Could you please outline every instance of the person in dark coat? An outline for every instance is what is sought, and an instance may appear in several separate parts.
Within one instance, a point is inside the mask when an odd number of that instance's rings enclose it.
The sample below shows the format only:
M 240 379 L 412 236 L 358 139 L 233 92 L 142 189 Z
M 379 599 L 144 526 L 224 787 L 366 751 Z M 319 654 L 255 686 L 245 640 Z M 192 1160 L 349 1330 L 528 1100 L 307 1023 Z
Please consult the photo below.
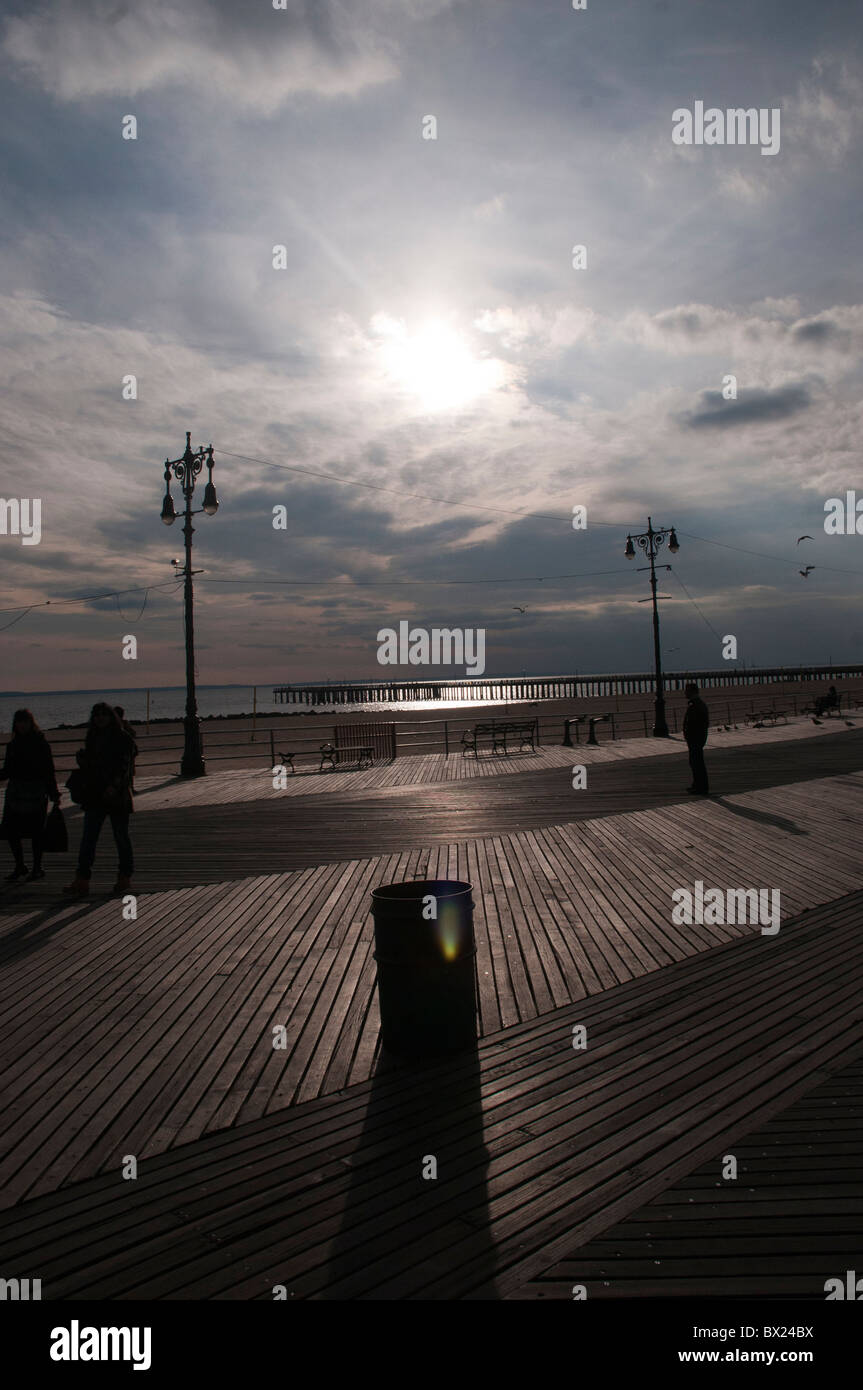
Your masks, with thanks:
M 14 871 L 5 877 L 7 882 L 13 882 L 26 877 L 28 882 L 44 879 L 45 875 L 42 868 L 43 838 L 49 799 L 57 806 L 62 798 L 57 785 L 52 753 L 49 745 L 29 709 L 20 709 L 14 712 L 12 730 L 13 736 L 6 749 L 0 780 L 10 780 L 6 791 L 0 834 L 9 841 L 15 863 Z M 32 841 L 33 866 L 29 874 L 23 858 L 23 841 L 26 837 Z
M 124 707 L 119 706 L 115 706 L 114 711 L 124 732 L 130 736 L 135 744 L 137 754 L 137 744 L 135 740 L 135 734 L 134 727 L 126 720 Z M 133 758 L 131 770 L 131 787 L 133 794 L 135 790 L 134 780 L 135 774 L 135 763 Z
M 707 740 L 709 727 L 709 710 L 700 696 L 697 684 L 688 683 L 685 690 L 689 704 L 684 719 L 683 730 L 689 751 L 689 758 L 693 781 L 691 786 L 687 789 L 690 794 L 709 795 L 708 775 L 705 764 L 703 751 Z
M 93 706 L 83 749 L 76 755 L 83 777 L 82 807 L 84 811 L 84 824 L 75 879 L 62 890 L 73 897 L 87 894 L 98 840 L 105 819 L 109 817 L 119 858 L 118 873 L 113 892 L 123 894 L 130 893 L 133 868 L 133 853 L 129 833 L 129 818 L 134 809 L 131 786 L 134 761 L 138 751 L 134 740 L 124 731 L 116 714 L 110 705 L 100 702 Z

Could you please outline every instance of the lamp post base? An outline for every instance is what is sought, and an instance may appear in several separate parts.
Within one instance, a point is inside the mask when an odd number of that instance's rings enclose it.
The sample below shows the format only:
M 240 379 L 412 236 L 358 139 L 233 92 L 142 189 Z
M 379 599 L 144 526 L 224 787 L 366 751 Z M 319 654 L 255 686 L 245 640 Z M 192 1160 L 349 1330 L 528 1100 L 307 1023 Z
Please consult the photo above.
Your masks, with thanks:
M 180 769 L 180 775 L 189 779 L 206 775 L 205 762 L 203 756 L 199 723 L 197 719 L 191 719 L 187 717 L 184 721 L 185 737 L 185 744 Z
M 664 701 L 657 701 L 655 705 L 655 715 L 653 731 L 653 737 L 671 738 L 665 715 L 665 708 Z

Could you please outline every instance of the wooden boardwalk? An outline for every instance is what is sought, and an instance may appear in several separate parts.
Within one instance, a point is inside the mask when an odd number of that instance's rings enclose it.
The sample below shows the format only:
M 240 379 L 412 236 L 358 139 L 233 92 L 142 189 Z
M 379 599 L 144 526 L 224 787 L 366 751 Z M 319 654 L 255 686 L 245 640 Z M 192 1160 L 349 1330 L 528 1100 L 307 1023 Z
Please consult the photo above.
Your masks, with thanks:
M 260 799 L 272 800 L 321 794 L 380 791 L 519 774 L 583 764 L 588 767 L 634 759 L 678 756 L 685 766 L 686 748 L 681 735 L 669 739 L 633 738 L 606 741 L 593 748 L 584 741 L 570 749 L 558 743 L 541 745 L 534 753 L 496 755 L 483 751 L 479 758 L 464 757 L 459 752 L 401 756 L 394 761 L 361 770 L 325 772 L 303 771 L 286 777 L 287 787 L 274 790 L 267 752 L 259 767 L 220 772 L 216 763 L 205 778 L 186 780 L 174 775 L 138 775 L 136 805 L 142 811 L 234 803 Z M 834 736 L 847 726 L 831 719 L 818 726 L 801 717 L 772 729 L 711 729 L 707 756 L 733 748 L 763 749 L 787 743 Z M 855 713 L 851 722 L 859 728 L 861 717 Z
M 854 1268 L 861 1277 L 860 1256 L 863 1245 L 863 1187 L 860 1176 L 861 1141 L 863 1137 L 863 1055 L 732 1147 L 739 1166 L 737 1180 L 722 1180 L 722 1150 L 683 1180 L 513 1294 L 518 1299 L 572 1299 L 573 1286 L 581 1283 L 590 1299 L 656 1297 L 823 1299 L 825 1282 Z
M 294 1297 L 555 1297 L 589 1243 L 631 1218 L 847 1064 L 859 1052 L 863 969 L 863 738 L 858 731 L 750 732 L 743 743 L 710 750 L 714 798 L 680 796 L 687 772 L 684 751 L 557 750 L 535 769 L 440 779 L 432 761 L 410 759 L 413 784 L 318 788 L 298 796 L 184 804 L 185 789 L 163 788 L 168 805 L 135 815 L 137 919 L 125 921 L 117 898 L 68 903 L 49 890 L 69 869 L 49 860 L 49 881 L 0 895 L 3 1049 L 0 1232 L 5 1261 L 46 1280 L 43 1296 L 265 1297 L 282 1282 Z M 464 877 L 474 885 L 481 1039 L 477 1056 L 417 1071 L 395 1067 L 380 1052 L 369 893 L 376 884 L 415 877 Z M 699 880 L 709 887 L 779 889 L 784 923 L 775 937 L 750 924 L 673 925 L 670 894 Z M 428 1153 L 439 1158 L 439 1180 L 422 1182 L 417 1164 Z M 588 790 L 572 790 L 572 762 L 589 764 Z M 139 1160 L 139 1179 L 124 1183 L 119 1169 L 129 1153 Z M 105 837 L 98 872 L 110 884 L 113 854 Z M 574 1024 L 588 1026 L 588 1051 L 571 1048 Z M 678 1285 L 688 1287 L 689 1251 L 680 1244 Z M 274 1026 L 286 1026 L 288 1048 L 272 1048 Z M 645 1274 L 631 1244 L 633 1287 Z
M 689 771 L 684 750 L 671 755 L 609 760 L 588 769 L 587 788 L 574 791 L 569 765 L 527 773 L 434 785 L 408 786 L 219 805 L 202 805 L 136 813 L 131 826 L 136 860 L 135 889 L 145 893 L 276 873 L 379 854 L 398 855 L 403 851 L 543 828 L 690 802 L 685 792 Z M 844 778 L 863 770 L 863 730 L 715 751 L 709 763 L 715 804 L 726 809 L 737 794 L 761 788 L 779 788 L 826 776 L 838 776 L 836 814 L 841 816 Z M 69 876 L 74 862 L 68 855 L 62 870 L 53 859 L 46 859 L 50 880 L 38 885 L 28 885 L 0 896 L 0 915 L 21 905 L 48 903 L 59 872 Z M 109 890 L 115 874 L 115 852 L 106 827 L 96 860 L 92 890 Z M 806 809 L 798 810 L 792 833 L 806 835 Z M 70 817 L 70 843 L 78 844 L 80 816 Z M 728 833 L 735 836 L 741 827 L 728 819 Z
M 750 934 L 485 1039 L 475 1055 L 425 1068 L 393 1068 L 341 1093 L 200 1140 L 141 1164 L 137 1180 L 124 1183 L 117 1171 L 22 1205 L 0 1217 L 0 1237 L 8 1267 L 43 1278 L 43 1298 L 271 1299 L 278 1284 L 290 1298 L 500 1298 L 515 1294 L 550 1268 L 758 1129 L 860 1054 L 863 1013 L 863 894 L 857 893 L 785 924 L 775 938 Z M 576 1023 L 587 1028 L 587 1050 L 574 1050 L 570 1040 Z M 437 1161 L 437 1177 L 423 1180 L 430 1155 Z
M 128 1151 L 145 1158 L 227 1126 L 240 1124 L 370 1078 L 378 1060 L 378 1021 L 369 894 L 375 884 L 415 877 L 463 877 L 474 884 L 481 1031 L 486 1037 L 758 930 L 751 925 L 673 926 L 670 893 L 700 877 L 708 886 L 778 888 L 785 917 L 863 887 L 863 773 L 759 791 L 717 802 L 688 799 L 684 804 L 469 841 L 419 847 L 304 870 L 139 897 L 137 921 L 123 922 L 119 901 L 10 911 L 0 916 L 0 949 L 5 985 L 0 1013 L 5 1058 L 2 1103 L 5 1118 L 0 1167 L 5 1205 L 117 1166 Z M 272 1028 L 288 1028 L 289 1048 L 273 1051 Z

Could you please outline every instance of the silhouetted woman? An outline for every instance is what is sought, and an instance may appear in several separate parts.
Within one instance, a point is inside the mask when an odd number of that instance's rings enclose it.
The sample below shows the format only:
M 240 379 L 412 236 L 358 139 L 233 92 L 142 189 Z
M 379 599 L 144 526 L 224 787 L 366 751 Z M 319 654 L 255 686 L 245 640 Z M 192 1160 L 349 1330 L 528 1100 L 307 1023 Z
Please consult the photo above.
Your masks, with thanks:
M 136 743 L 123 729 L 115 712 L 109 704 L 101 702 L 93 706 L 83 749 L 75 755 L 83 776 L 82 807 L 84 811 L 84 824 L 75 879 L 62 890 L 69 895 L 84 896 L 89 890 L 90 877 L 99 836 L 106 817 L 110 820 L 119 858 L 118 873 L 113 892 L 126 894 L 131 891 L 133 856 L 129 833 L 129 817 L 133 810 L 131 783 L 132 768 L 137 751 Z
M 28 882 L 44 879 L 45 875 L 42 868 L 43 838 L 49 799 L 56 805 L 60 802 L 51 748 L 29 709 L 20 709 L 14 712 L 12 729 L 13 737 L 7 746 L 0 779 L 9 779 L 0 831 L 8 839 L 15 863 L 14 871 L 5 877 L 8 883 L 27 877 Z M 23 841 L 26 837 L 32 841 L 33 866 L 29 874 L 23 858 Z

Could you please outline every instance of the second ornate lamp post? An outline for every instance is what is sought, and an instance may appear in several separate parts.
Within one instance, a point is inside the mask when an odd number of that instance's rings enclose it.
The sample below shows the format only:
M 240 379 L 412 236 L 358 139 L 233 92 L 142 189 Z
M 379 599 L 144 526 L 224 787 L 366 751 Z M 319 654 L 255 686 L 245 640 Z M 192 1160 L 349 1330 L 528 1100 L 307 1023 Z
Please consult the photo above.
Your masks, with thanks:
M 655 530 L 649 516 L 647 533 L 628 535 L 625 556 L 632 559 L 636 554 L 634 542 L 648 556 L 652 594 L 655 666 L 655 715 L 653 736 L 669 738 L 669 731 L 665 714 L 665 704 L 660 642 L 655 559 L 660 548 L 667 540 L 669 551 L 674 554 L 680 549 L 674 527 Z M 668 565 L 659 567 L 670 569 Z
M 192 527 L 192 500 L 196 480 L 206 462 L 208 477 L 201 510 L 208 515 L 215 515 L 219 505 L 213 480 L 213 446 L 191 451 L 190 432 L 186 432 L 186 448 L 182 457 L 175 461 L 165 460 L 166 491 L 160 516 L 164 524 L 171 525 L 177 517 L 169 488 L 172 474 L 179 484 L 185 499 L 184 524 L 183 530 L 185 545 L 184 590 L 186 664 L 186 711 L 184 721 L 185 740 L 180 772 L 185 778 L 205 775 L 200 725 L 196 706 L 193 608 Z

